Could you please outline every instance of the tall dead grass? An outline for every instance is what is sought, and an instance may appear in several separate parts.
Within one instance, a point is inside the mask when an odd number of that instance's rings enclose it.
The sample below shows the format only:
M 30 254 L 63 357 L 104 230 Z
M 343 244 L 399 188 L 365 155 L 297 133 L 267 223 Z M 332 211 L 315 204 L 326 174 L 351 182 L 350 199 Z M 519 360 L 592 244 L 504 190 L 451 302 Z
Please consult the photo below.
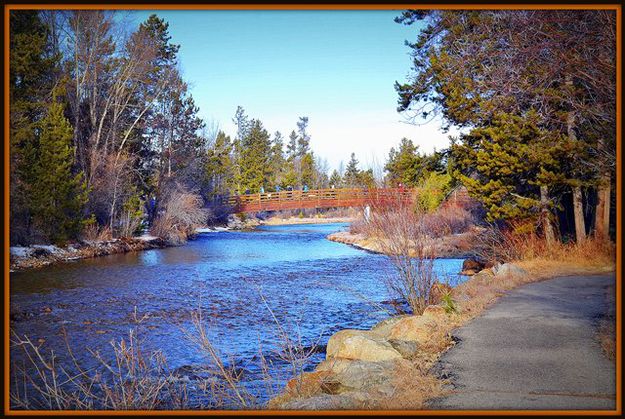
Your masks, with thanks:
M 580 242 L 567 242 L 557 241 L 549 245 L 546 240 L 535 231 L 521 232 L 512 224 L 506 228 L 491 227 L 486 233 L 481 236 L 482 243 L 480 256 L 487 260 L 494 262 L 523 262 L 527 264 L 533 262 L 538 264 L 546 262 L 569 264 L 576 266 L 586 266 L 590 267 L 615 265 L 615 248 L 614 243 L 596 238 L 591 236 Z

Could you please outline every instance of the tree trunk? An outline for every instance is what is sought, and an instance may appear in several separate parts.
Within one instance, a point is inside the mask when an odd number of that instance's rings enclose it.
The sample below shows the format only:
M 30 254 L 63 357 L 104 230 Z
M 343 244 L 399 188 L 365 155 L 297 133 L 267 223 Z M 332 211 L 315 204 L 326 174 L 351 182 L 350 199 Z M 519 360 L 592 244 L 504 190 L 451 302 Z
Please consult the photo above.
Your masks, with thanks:
M 575 225 L 576 237 L 577 242 L 579 243 L 586 239 L 586 235 L 584 217 L 583 210 L 582 193 L 581 186 L 573 186 L 573 204 Z
M 576 237 L 578 243 L 583 241 L 586 237 L 585 224 L 584 219 L 583 208 L 582 193 L 581 186 L 577 185 L 572 187 L 573 193 L 573 203 Z M 575 130 L 575 112 L 571 109 L 567 115 L 567 134 L 569 139 L 573 142 L 577 141 Z M 566 80 L 566 85 L 572 87 L 573 85 L 572 77 L 567 73 Z
M 598 189 L 598 193 L 595 217 L 595 238 L 602 240 L 609 241 L 609 231 L 611 187 L 611 182 L 609 174 L 607 174 L 602 176 L 601 183 Z
M 551 214 L 548 207 L 548 190 L 547 186 L 540 186 L 540 191 L 541 199 L 540 197 L 541 207 L 541 220 L 548 248 L 551 248 L 555 242 L 555 234 L 554 229 L 551 218 Z

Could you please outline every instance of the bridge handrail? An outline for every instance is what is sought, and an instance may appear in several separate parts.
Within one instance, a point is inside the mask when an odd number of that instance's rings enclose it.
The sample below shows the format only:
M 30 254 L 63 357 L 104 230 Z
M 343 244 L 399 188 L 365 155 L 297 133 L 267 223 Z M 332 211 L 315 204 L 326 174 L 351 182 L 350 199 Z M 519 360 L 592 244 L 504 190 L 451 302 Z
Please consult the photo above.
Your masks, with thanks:
M 370 199 L 377 200 L 385 198 L 411 197 L 417 190 L 412 188 L 373 188 L 369 189 L 357 188 L 327 188 L 325 189 L 312 189 L 307 191 L 299 190 L 236 195 L 228 197 L 227 201 L 230 205 L 235 206 L 246 204 L 255 204 L 272 203 L 294 201 L 309 201 L 318 200 L 322 201 L 333 200 L 337 200 Z

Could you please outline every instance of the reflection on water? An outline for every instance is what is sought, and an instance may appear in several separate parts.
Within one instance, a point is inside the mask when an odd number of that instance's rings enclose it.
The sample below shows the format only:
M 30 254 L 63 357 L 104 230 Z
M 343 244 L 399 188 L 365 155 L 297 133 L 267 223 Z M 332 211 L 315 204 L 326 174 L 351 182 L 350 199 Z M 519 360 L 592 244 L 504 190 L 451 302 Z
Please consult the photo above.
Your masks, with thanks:
M 259 377 L 257 362 L 259 347 L 266 356 L 278 350 L 279 337 L 268 307 L 285 327 L 297 328 L 305 345 L 324 344 L 332 333 L 343 328 L 367 328 L 388 315 L 388 294 L 383 282 L 394 272 L 386 257 L 370 253 L 324 239 L 327 234 L 346 228 L 347 224 L 323 224 L 319 225 L 266 226 L 252 232 L 225 232 L 207 233 L 183 246 L 95 258 L 10 275 L 12 326 L 17 333 L 47 340 L 44 347 L 62 349 L 61 331 L 67 330 L 75 353 L 87 364 L 91 363 L 87 348 L 99 349 L 106 353 L 109 341 L 127 335 L 134 309 L 150 317 L 141 325 L 146 347 L 163 350 L 171 367 L 207 363 L 203 356 L 185 337 L 185 330 L 192 329 L 190 312 L 199 308 L 210 323 L 209 336 L 223 354 L 230 355 L 248 371 L 244 376 L 253 390 Z M 437 272 L 455 282 L 462 263 L 461 259 L 442 259 L 435 262 Z M 276 364 L 273 372 L 280 375 L 285 365 Z M 324 356 L 320 352 L 312 361 L 317 362 Z

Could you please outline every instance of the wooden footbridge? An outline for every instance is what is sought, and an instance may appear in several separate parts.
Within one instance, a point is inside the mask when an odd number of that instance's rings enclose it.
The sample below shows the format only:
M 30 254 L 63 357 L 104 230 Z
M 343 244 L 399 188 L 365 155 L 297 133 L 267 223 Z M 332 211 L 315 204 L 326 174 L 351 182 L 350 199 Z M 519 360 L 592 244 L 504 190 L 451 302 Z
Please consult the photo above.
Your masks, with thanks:
M 339 189 L 323 189 L 303 191 L 299 190 L 261 193 L 230 196 L 227 200 L 228 204 L 237 212 L 252 213 L 252 212 L 318 208 L 353 207 L 363 207 L 369 205 L 378 207 L 396 205 L 402 203 L 412 203 L 418 191 L 414 189 L 398 188 L 380 188 L 372 189 L 343 188 Z

